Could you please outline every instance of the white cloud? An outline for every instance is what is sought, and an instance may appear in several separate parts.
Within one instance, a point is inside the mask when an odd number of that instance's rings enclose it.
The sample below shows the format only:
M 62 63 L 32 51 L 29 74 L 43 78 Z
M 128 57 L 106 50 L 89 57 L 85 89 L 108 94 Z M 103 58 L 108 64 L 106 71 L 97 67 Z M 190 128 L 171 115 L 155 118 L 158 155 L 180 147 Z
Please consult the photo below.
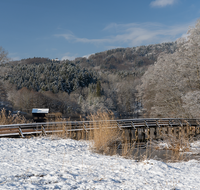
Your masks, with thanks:
M 169 26 L 163 25 L 159 23 L 137 23 L 121 24 L 111 23 L 111 24 L 107 26 L 102 30 L 107 33 L 111 35 L 101 38 L 92 39 L 86 38 L 80 38 L 71 33 L 69 34 L 60 34 L 55 36 L 60 37 L 64 37 L 66 40 L 78 43 L 88 43 L 96 45 L 102 45 L 105 47 L 120 47 L 135 46 L 152 44 L 165 42 L 170 41 L 174 41 L 178 38 L 180 37 L 187 32 L 189 26 L 193 25 L 193 23 L 186 23 L 188 24 Z M 70 55 L 65 55 L 68 56 Z
M 149 4 L 153 7 L 164 7 L 169 5 L 173 5 L 176 1 L 177 0 L 155 0 L 153 1 Z
M 70 55 L 70 53 L 68 52 L 66 53 L 65 53 L 61 59 L 62 60 L 73 60 L 78 56 L 76 55 Z
M 63 37 L 67 40 L 72 40 L 76 42 L 89 43 L 101 43 L 106 42 L 109 40 L 107 39 L 93 39 L 83 38 L 79 38 L 72 34 L 58 34 L 54 36 L 59 37 Z

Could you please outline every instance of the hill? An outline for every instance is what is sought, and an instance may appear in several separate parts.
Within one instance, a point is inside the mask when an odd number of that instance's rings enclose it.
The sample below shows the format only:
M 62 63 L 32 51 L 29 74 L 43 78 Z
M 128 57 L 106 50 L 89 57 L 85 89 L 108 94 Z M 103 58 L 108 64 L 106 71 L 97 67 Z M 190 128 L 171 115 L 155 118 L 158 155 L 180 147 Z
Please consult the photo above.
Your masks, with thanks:
M 135 47 L 129 48 L 118 48 L 98 53 L 93 54 L 87 58 L 76 58 L 73 62 L 76 64 L 78 64 L 83 67 L 91 67 L 98 70 L 104 69 L 102 70 L 115 70 L 119 71 L 123 70 L 133 70 L 133 71 L 138 69 L 138 68 L 147 66 L 153 64 L 157 59 L 158 55 L 162 52 L 169 54 L 170 54 L 174 53 L 177 47 L 177 46 L 175 42 L 170 42 L 172 43 L 164 43 L 152 45 Z
M 47 58 L 30 58 L 12 62 L 6 64 L 0 65 L 0 78 L 3 85 L 5 101 L 10 101 L 14 108 L 23 111 L 30 111 L 32 107 L 49 107 L 52 112 L 60 112 L 66 116 L 77 115 L 86 115 L 95 112 L 99 109 L 110 110 L 114 113 L 116 117 L 137 117 L 141 108 L 141 102 L 136 95 L 137 94 L 136 87 L 140 82 L 141 78 L 149 66 L 156 62 L 159 54 L 163 52 L 169 54 L 174 53 L 177 47 L 177 45 L 174 41 L 170 43 L 166 43 L 128 48 L 119 48 L 93 54 L 88 57 L 77 58 L 72 61 L 67 60 L 61 61 L 51 60 Z

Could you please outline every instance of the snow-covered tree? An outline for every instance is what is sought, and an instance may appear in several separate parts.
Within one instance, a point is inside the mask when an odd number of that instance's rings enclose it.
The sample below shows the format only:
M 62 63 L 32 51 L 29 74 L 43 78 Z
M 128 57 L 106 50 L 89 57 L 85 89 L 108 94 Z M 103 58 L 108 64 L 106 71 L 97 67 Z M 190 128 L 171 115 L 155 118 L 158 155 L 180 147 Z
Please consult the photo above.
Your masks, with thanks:
M 171 54 L 161 54 L 158 58 L 157 62 L 149 68 L 142 78 L 142 85 L 138 88 L 143 100 L 143 104 L 146 111 L 147 116 L 154 117 L 200 117 L 200 109 L 194 106 L 198 98 L 194 98 L 195 96 L 200 94 L 200 19 L 196 23 L 195 27 L 189 29 L 187 38 L 182 38 L 177 41 L 178 48 L 175 53 Z M 192 105 L 196 110 L 190 110 Z

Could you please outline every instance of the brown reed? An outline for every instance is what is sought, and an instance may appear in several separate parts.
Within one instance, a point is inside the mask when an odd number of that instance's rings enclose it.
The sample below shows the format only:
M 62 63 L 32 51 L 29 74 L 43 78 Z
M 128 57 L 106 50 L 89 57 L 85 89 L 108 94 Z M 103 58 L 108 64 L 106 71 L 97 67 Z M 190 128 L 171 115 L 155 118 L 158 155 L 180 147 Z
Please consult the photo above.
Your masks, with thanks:
M 114 118 L 113 113 L 111 112 L 101 112 L 100 110 L 95 114 L 91 114 L 89 117 L 90 120 L 93 121 L 93 129 L 90 130 L 90 133 L 89 140 L 92 140 L 92 149 L 93 149 L 98 152 L 105 153 L 105 154 L 110 153 L 111 148 L 112 149 L 112 153 L 113 155 L 116 150 L 113 151 L 114 146 L 115 148 L 117 147 L 117 143 L 120 139 L 120 137 L 118 129 L 117 129 L 115 125 L 114 127 L 110 120 L 113 120 Z
M 13 124 L 25 123 L 29 122 L 24 118 L 26 117 L 22 116 L 19 114 L 12 115 L 10 111 L 9 112 L 7 115 L 5 108 L 4 110 L 3 108 L 0 112 L 0 125 Z

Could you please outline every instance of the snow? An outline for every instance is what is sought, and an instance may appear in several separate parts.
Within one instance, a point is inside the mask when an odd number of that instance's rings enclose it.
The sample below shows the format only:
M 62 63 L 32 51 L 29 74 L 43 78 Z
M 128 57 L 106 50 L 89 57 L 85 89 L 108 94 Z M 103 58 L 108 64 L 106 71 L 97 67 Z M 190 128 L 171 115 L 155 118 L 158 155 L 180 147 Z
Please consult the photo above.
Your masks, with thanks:
M 196 141 L 190 144 L 191 148 L 192 149 L 194 153 L 200 153 L 200 141 Z
M 12 138 L 0 138 L 0 189 L 104 189 L 174 189 L 199 189 L 200 183 L 200 162 L 196 160 L 191 160 L 187 162 L 171 163 L 166 163 L 154 160 L 146 160 L 139 162 L 130 159 L 126 159 L 119 156 L 107 156 L 91 152 L 89 141 L 77 141 L 69 139 L 55 139 L 46 137 L 44 138 L 16 139 Z M 199 144 L 192 145 L 195 149 Z

